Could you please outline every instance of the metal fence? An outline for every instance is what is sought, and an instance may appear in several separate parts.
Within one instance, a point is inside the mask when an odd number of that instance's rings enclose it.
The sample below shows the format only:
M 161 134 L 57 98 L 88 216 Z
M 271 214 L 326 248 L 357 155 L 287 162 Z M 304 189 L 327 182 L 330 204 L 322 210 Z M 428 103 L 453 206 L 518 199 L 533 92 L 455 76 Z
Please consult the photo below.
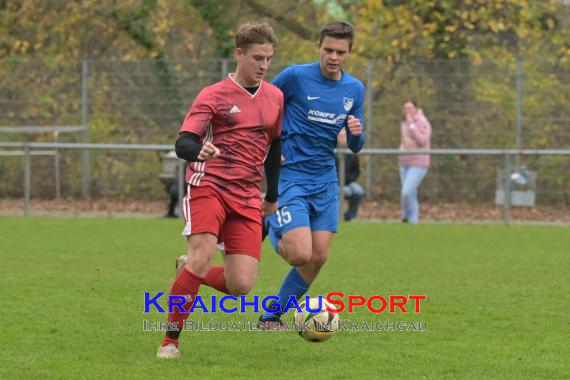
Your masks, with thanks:
M 534 160 L 544 160 L 551 162 L 570 161 L 570 149 L 562 150 L 511 150 L 489 149 L 473 150 L 435 149 L 430 151 L 410 150 L 405 154 L 429 153 L 436 163 L 430 170 L 432 171 L 422 193 L 425 201 L 437 203 L 442 193 L 447 195 L 450 191 L 462 194 L 458 201 L 469 201 L 489 204 L 496 200 L 497 191 L 503 191 L 503 223 L 508 224 L 510 220 L 511 197 L 516 185 L 513 174 L 518 175 L 520 168 L 514 167 L 514 159 L 523 155 Z M 149 152 L 158 153 L 172 151 L 172 145 L 130 144 L 86 144 L 64 143 L 12 143 L 0 142 L 0 149 L 6 149 L 0 156 L 21 156 L 24 162 L 23 171 L 23 215 L 31 215 L 30 201 L 35 183 L 47 181 L 44 173 L 32 175 L 32 157 L 58 155 L 62 152 L 86 151 L 111 152 L 124 156 L 128 152 L 135 152 L 137 157 Z M 377 198 L 383 193 L 386 199 L 399 199 L 399 178 L 397 178 L 397 161 L 394 157 L 403 153 L 396 149 L 363 149 L 360 154 L 369 158 L 383 159 L 392 164 L 394 173 L 380 173 L 375 178 L 382 182 L 372 187 L 381 189 L 372 196 Z M 460 182 L 452 184 L 454 190 L 447 188 L 443 179 L 446 175 L 438 161 L 452 161 L 459 157 L 467 157 L 473 162 L 488 166 L 487 171 L 492 173 L 491 178 L 486 179 L 489 183 L 482 182 L 481 178 L 472 178 L 468 175 L 456 173 L 450 177 Z M 563 182 L 557 177 L 541 179 L 537 184 L 533 183 L 531 188 L 534 206 L 534 198 L 538 198 L 538 203 L 551 205 L 554 201 L 550 197 L 562 194 L 563 198 L 557 201 L 559 205 L 565 205 L 570 197 L 570 182 L 566 176 Z M 120 197 L 129 181 L 115 179 L 99 185 L 107 186 L 107 194 L 112 196 L 114 186 L 120 186 L 115 191 L 115 196 Z M 151 175 L 157 185 L 160 172 L 159 166 L 150 164 L 153 160 L 152 155 L 142 160 L 147 169 L 147 176 Z M 180 198 L 184 192 L 183 165 L 181 161 L 177 170 L 178 193 Z M 344 184 L 344 161 L 341 157 L 350 151 L 343 149 L 337 151 L 341 158 L 339 162 L 339 181 Z M 138 192 L 152 198 L 148 183 L 141 183 Z M 499 183 L 495 180 L 498 170 L 508 174 Z M 468 199 L 469 194 L 475 194 L 476 199 Z M 343 204 L 341 195 L 341 215 L 343 210 Z M 136 176 L 139 170 L 131 170 Z M 106 155 L 101 158 L 107 160 Z
M 485 62 L 479 63 L 467 60 L 421 60 L 397 62 L 373 61 L 355 61 L 348 70 L 367 86 L 367 121 L 370 147 L 395 147 L 399 142 L 399 124 L 403 99 L 412 98 L 417 99 L 434 126 L 433 139 L 435 147 L 454 149 L 495 148 L 524 148 L 528 149 L 561 148 L 570 146 L 570 107 L 570 67 L 537 59 L 530 61 Z M 99 142 L 168 143 L 176 133 L 191 102 L 202 88 L 223 78 L 234 66 L 233 61 L 221 60 L 180 61 L 157 63 L 153 61 L 79 61 L 53 62 L 34 60 L 5 60 L 0 66 L 0 126 L 11 127 L 34 125 L 70 125 L 89 126 L 88 140 Z M 289 63 L 276 61 L 272 64 L 268 79 L 272 78 Z M 74 138 L 85 143 L 84 136 Z
M 562 149 L 570 147 L 570 70 L 559 62 L 539 60 L 480 62 L 464 60 L 424 60 L 392 62 L 353 59 L 348 70 L 367 86 L 366 113 L 367 148 L 393 149 L 398 146 L 402 104 L 405 99 L 415 98 L 424 110 L 433 127 L 432 147 L 438 149 Z M 192 61 L 77 61 L 3 60 L 0 65 L 0 141 L 9 142 L 113 143 L 140 144 L 172 144 L 187 109 L 200 89 L 221 79 L 235 67 L 233 62 L 221 59 Z M 42 197 L 162 197 L 160 186 L 154 185 L 160 160 L 155 152 L 133 153 L 111 150 L 67 150 L 48 157 L 33 157 L 34 172 L 42 173 L 42 178 L 31 177 L 31 185 Z M 477 203 L 495 192 L 497 169 L 505 166 L 498 156 L 477 156 L 456 153 L 452 155 L 434 156 L 432 169 L 423 186 L 422 196 L 434 202 L 452 202 L 463 200 Z M 522 165 L 538 173 L 537 181 L 538 200 L 543 204 L 557 207 L 569 205 L 568 180 L 569 159 L 556 156 L 513 155 L 512 167 L 518 168 Z M 363 159 L 364 179 L 369 197 L 384 200 L 395 200 L 399 183 L 396 160 L 385 154 L 375 154 Z M 18 179 L 23 170 L 23 160 L 1 158 L 0 163 L 0 198 L 23 197 L 22 182 Z M 272 78 L 289 63 L 274 61 L 268 79 Z M 57 132 L 44 126 L 78 128 L 68 133 Z M 36 126 L 33 132 L 24 129 Z

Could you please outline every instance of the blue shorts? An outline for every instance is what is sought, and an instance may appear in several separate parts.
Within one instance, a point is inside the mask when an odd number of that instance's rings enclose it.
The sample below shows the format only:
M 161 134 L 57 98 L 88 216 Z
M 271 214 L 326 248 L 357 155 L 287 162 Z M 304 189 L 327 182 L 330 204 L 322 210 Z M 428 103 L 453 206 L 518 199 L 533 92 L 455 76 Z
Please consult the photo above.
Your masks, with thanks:
M 279 186 L 278 211 L 266 218 L 266 221 L 269 225 L 269 236 L 275 248 L 278 241 L 284 233 L 299 227 L 309 227 L 313 231 L 327 231 L 336 232 L 338 224 L 339 200 L 339 192 L 338 183 L 334 182 L 322 184 L 301 184 L 285 181 L 280 181 Z

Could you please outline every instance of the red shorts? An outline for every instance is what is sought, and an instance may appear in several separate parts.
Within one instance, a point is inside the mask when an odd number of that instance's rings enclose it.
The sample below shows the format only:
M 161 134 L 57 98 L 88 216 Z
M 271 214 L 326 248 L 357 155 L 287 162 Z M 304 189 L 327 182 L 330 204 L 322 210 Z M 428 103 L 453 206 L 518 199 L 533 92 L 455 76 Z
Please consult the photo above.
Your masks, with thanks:
M 227 197 L 223 198 L 221 194 L 214 187 L 204 186 L 188 186 L 188 190 L 183 203 L 183 211 L 186 225 L 182 234 L 187 236 L 200 233 L 211 233 L 217 236 L 219 242 L 224 242 L 225 254 L 244 254 L 259 259 L 261 254 L 261 210 L 244 206 L 236 203 Z

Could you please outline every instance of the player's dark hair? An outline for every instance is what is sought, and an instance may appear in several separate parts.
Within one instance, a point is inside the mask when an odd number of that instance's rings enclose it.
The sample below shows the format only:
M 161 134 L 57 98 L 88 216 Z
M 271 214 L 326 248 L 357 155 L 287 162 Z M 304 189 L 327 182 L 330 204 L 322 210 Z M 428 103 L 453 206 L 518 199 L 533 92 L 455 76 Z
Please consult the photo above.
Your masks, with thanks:
M 352 25 L 346 22 L 338 21 L 327 24 L 324 26 L 320 33 L 319 47 L 321 46 L 325 37 L 329 37 L 337 39 L 344 39 L 349 41 L 349 50 L 351 50 L 353 45 L 354 37 L 354 29 Z
M 255 44 L 263 44 L 270 43 L 274 48 L 277 44 L 277 38 L 271 26 L 267 23 L 250 22 L 240 26 L 235 37 L 235 47 L 247 50 L 250 45 Z

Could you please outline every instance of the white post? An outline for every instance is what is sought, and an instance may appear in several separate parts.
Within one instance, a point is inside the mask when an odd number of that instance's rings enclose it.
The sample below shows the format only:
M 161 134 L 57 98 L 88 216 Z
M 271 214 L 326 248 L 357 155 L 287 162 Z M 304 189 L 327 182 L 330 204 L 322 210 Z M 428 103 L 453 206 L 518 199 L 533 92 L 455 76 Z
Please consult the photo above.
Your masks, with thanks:
M 29 145 L 25 145 L 25 153 L 24 176 L 24 216 L 30 216 L 30 198 L 31 176 L 31 153 Z
M 183 210 L 184 187 L 185 185 L 185 161 L 180 159 L 178 160 L 177 171 L 177 176 L 178 198 L 178 202 L 177 206 L 179 211 L 179 216 L 184 214 L 179 210 Z
M 365 103 L 367 108 L 366 109 L 365 132 L 366 143 L 370 148 L 372 141 L 373 113 L 373 82 L 374 62 L 371 60 L 369 60 L 367 66 L 367 74 L 366 97 Z M 366 197 L 369 197 L 371 193 L 372 181 L 372 155 L 368 155 L 366 162 Z
M 338 168 L 339 188 L 339 220 L 343 220 L 344 214 L 344 185 L 346 177 L 345 175 L 346 161 L 345 163 L 346 153 L 338 153 L 337 155 L 339 164 L 337 170 Z
M 84 129 L 83 134 L 83 142 L 88 144 L 90 139 L 89 134 L 89 123 L 88 91 L 88 60 L 82 60 L 82 93 L 81 97 L 82 119 L 82 125 Z M 82 196 L 86 199 L 91 197 L 91 168 L 90 151 L 87 149 L 83 149 L 82 154 L 83 165 L 82 176 Z
M 55 195 L 56 199 L 60 199 L 61 197 L 60 176 L 60 165 L 59 152 L 57 148 L 55 150 L 54 161 L 55 183 Z M 54 140 L 57 144 L 58 138 L 59 132 L 55 130 L 54 135 Z
M 505 183 L 504 185 L 505 189 L 504 200 L 503 217 L 503 221 L 505 225 L 509 225 L 510 216 L 511 194 L 511 170 L 512 172 L 511 156 L 508 152 L 505 155 Z

